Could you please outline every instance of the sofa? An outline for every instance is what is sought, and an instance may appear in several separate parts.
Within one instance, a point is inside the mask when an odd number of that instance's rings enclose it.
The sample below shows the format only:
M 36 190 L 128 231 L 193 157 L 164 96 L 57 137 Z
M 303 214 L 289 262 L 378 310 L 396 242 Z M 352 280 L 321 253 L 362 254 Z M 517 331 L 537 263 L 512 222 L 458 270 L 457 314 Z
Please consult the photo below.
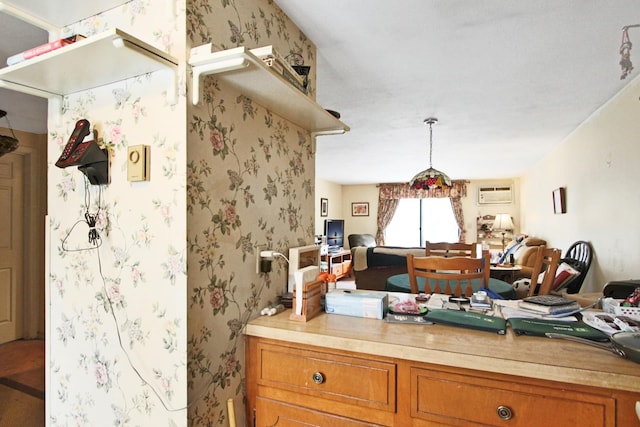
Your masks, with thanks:
M 394 247 L 383 246 L 371 247 L 358 246 L 351 248 L 352 258 L 352 268 L 355 278 L 356 289 L 362 289 L 384 291 L 386 287 L 387 278 L 393 275 L 407 273 L 407 267 L 406 254 L 411 253 L 417 256 L 425 256 L 425 248 L 416 248 Z

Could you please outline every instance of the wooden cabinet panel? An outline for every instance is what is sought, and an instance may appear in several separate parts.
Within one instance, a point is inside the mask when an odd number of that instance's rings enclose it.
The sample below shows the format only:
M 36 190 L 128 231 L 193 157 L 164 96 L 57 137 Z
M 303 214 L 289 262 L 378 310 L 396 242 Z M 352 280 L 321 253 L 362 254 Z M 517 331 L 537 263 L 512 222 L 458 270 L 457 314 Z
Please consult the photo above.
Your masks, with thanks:
M 636 364 L 582 345 L 537 338 L 507 336 L 496 339 L 496 335 L 450 328 L 401 327 L 382 321 L 321 314 L 307 323 L 291 322 L 285 314 L 256 319 L 247 326 L 246 370 L 247 419 L 259 426 L 352 426 L 371 425 L 411 427 L 430 426 L 584 426 L 621 427 L 640 425 L 634 407 L 640 399 L 636 379 L 640 379 Z M 503 413 L 511 412 L 510 419 L 501 419 L 497 411 L 503 405 Z M 324 379 L 317 385 L 313 380 L 313 373 L 321 373 Z M 566 364 L 565 358 L 573 354 L 575 358 Z M 500 369 L 501 373 L 489 372 L 485 369 Z M 483 353 L 490 346 L 496 353 Z
M 256 401 L 256 427 L 276 426 L 279 427 L 306 427 L 313 426 L 324 427 L 328 426 L 337 427 L 364 427 L 377 426 L 379 425 L 356 420 L 341 416 L 333 415 L 322 412 L 304 408 L 275 400 L 258 397 Z
M 342 250 L 342 251 L 326 254 L 328 255 L 322 255 L 322 261 L 327 263 L 327 269 L 330 274 L 335 274 L 337 280 L 350 274 L 351 264 L 351 252 L 348 250 Z
M 395 364 L 361 358 L 347 357 L 336 354 L 324 353 L 261 343 L 258 346 L 259 364 L 258 373 L 258 385 L 278 388 L 360 406 L 392 412 L 395 411 L 395 398 L 396 368 Z
M 415 422 L 414 426 L 431 425 L 435 422 L 451 425 L 473 425 L 520 426 L 567 426 L 571 425 L 590 426 L 615 426 L 615 415 L 616 403 L 613 397 L 556 388 L 535 386 L 530 384 L 494 380 L 472 375 L 461 375 L 413 367 L 411 371 L 411 417 L 425 422 Z

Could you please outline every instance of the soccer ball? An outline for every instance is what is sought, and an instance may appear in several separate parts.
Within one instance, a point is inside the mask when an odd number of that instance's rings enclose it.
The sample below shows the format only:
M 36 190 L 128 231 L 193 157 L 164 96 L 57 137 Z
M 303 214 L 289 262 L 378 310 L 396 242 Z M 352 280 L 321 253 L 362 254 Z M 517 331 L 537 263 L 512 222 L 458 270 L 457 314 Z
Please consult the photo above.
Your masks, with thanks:
M 521 299 L 527 296 L 529 292 L 531 280 L 526 278 L 522 278 L 515 281 L 514 281 L 512 285 L 516 292 L 518 299 Z

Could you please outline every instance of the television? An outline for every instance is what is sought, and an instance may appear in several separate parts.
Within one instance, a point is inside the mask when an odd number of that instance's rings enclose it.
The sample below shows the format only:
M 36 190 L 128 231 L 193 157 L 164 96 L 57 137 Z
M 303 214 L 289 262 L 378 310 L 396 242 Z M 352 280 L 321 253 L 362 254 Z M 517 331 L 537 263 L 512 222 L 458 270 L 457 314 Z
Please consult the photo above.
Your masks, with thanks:
M 344 246 L 344 220 L 338 219 L 326 219 L 324 222 L 324 234 L 326 237 L 326 243 L 330 250 L 338 250 Z
M 297 247 L 289 249 L 289 265 L 287 285 L 287 291 L 292 294 L 295 283 L 294 272 L 307 266 L 320 266 L 321 257 L 320 252 L 320 245 L 309 245 L 307 246 Z

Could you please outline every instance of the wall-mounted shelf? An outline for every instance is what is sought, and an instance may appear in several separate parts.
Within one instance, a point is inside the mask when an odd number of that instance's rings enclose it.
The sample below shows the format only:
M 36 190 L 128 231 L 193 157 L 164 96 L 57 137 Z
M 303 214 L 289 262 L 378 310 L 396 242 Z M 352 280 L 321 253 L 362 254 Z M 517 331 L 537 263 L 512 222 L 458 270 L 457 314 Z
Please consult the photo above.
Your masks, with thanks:
M 11 66 L 0 69 L 0 87 L 48 98 L 60 97 L 144 74 L 161 70 L 170 70 L 171 80 L 168 95 L 175 103 L 177 60 L 148 44 L 118 29 L 112 29 L 69 45 Z
M 285 78 L 279 75 L 254 55 L 245 47 L 239 47 L 218 52 L 207 54 L 192 55 L 189 61 L 193 71 L 193 103 L 197 106 L 200 96 L 200 81 L 203 76 L 215 74 L 222 80 L 259 104 L 297 125 L 318 135 L 337 134 L 348 131 L 349 127 L 337 119 L 314 101 L 289 83 Z

